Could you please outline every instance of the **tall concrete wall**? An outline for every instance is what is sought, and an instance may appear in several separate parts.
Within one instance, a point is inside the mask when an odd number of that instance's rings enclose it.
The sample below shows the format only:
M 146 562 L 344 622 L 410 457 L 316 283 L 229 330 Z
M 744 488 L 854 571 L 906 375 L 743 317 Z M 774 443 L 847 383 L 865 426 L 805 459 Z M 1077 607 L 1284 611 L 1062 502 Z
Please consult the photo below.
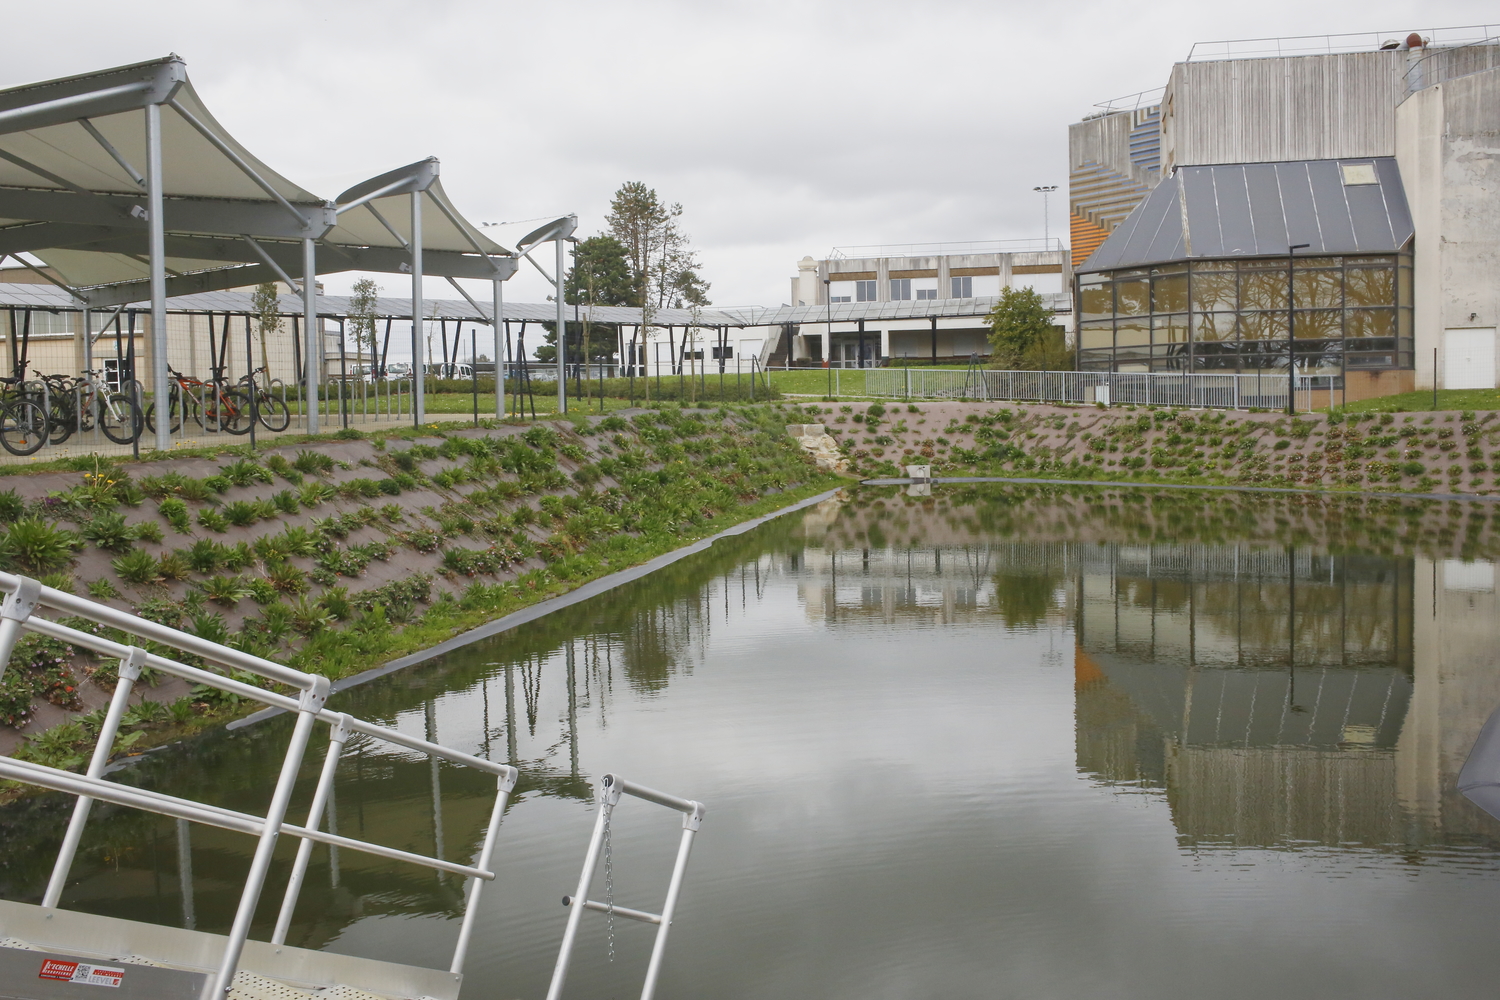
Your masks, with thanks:
M 1415 226 L 1416 245 L 1414 283 L 1417 388 L 1431 388 L 1443 368 L 1445 331 L 1456 329 L 1493 329 L 1500 324 L 1500 69 L 1491 69 L 1431 86 L 1410 96 L 1395 112 L 1396 152 Z M 1491 386 L 1500 374 L 1491 372 Z

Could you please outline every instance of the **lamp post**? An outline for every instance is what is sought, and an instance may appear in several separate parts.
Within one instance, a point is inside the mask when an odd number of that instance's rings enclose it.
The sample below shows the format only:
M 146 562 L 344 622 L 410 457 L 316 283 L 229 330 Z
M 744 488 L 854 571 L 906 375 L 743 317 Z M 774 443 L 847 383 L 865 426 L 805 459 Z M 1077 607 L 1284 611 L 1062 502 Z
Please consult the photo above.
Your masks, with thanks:
M 1294 298 L 1294 255 L 1296 250 L 1308 248 L 1311 244 L 1288 245 L 1288 395 L 1286 413 L 1295 414 L 1295 389 Z
M 833 396 L 833 375 L 831 303 L 831 278 L 826 276 L 823 280 L 825 287 L 825 302 L 827 321 L 825 337 L 825 365 L 828 380 L 827 395 L 831 400 Z
M 1050 250 L 1050 242 L 1048 201 L 1049 195 L 1057 190 L 1057 185 L 1051 185 L 1049 186 L 1037 186 L 1033 188 L 1034 192 L 1042 193 L 1044 200 L 1044 242 Z

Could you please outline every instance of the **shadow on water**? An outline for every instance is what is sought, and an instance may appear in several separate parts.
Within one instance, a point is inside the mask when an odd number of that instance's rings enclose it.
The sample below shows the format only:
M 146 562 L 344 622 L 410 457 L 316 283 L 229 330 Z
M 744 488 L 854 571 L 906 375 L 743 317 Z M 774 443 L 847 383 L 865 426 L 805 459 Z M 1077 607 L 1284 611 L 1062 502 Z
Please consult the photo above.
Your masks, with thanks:
M 671 984 L 733 980 L 724 996 L 775 996 L 791 978 L 813 992 L 869 959 L 865 950 L 928 938 L 844 897 L 870 879 L 934 897 L 934 921 L 969 920 L 1029 939 L 1049 918 L 1018 924 L 1021 889 L 981 914 L 952 893 L 941 853 L 985 852 L 980 868 L 1053 870 L 1023 858 L 1068 838 L 1047 825 L 1065 814 L 1086 825 L 1123 822 L 1110 802 L 1137 799 L 1169 820 L 1174 858 L 1124 864 L 1110 878 L 1170 883 L 1186 858 L 1245 865 L 1265 851 L 1307 859 L 1306 879 L 1382 863 L 1492 878 L 1500 826 L 1457 793 L 1454 780 L 1484 719 L 1500 700 L 1494 563 L 1500 556 L 1500 507 L 1369 498 L 987 485 L 937 489 L 931 498 L 871 487 L 732 538 L 635 582 L 498 637 L 340 695 L 336 707 L 521 768 L 506 827 L 527 867 L 506 889 L 519 900 L 542 899 L 575 876 L 597 776 L 624 756 L 726 811 L 710 819 L 688 891 L 741 893 L 747 913 L 716 922 L 712 905 L 683 934 Z M 215 931 L 227 928 L 248 858 L 249 838 L 97 805 L 63 906 Z M 355 739 L 348 744 L 330 812 L 337 830 L 396 847 L 465 861 L 476 853 L 494 787 L 482 775 Z M 320 847 L 289 943 L 312 947 L 377 947 L 403 960 L 447 964 L 409 921 L 448 921 L 461 911 L 462 882 Z M 115 779 L 252 812 L 264 810 L 290 727 L 284 719 L 163 749 L 115 773 Z M 817 800 L 883 753 L 866 740 L 887 725 L 896 769 L 942 746 L 945 779 L 912 787 L 913 804 L 954 822 L 915 849 L 910 818 L 860 804 L 860 851 L 902 857 L 852 869 L 846 831 L 813 823 L 827 845 L 753 816 Z M 49 794 L 0 808 L 0 896 L 38 901 L 71 803 Z M 505 912 L 482 963 L 536 994 L 550 966 L 560 918 L 533 919 Z M 993 996 L 986 946 L 960 942 L 963 960 L 928 971 L 926 992 Z M 790 938 L 767 914 L 778 907 L 851 928 L 818 948 Z M 781 762 L 784 786 L 762 798 L 723 777 L 760 752 Z M 254 935 L 268 936 L 294 846 L 283 842 Z M 1034 732 L 1022 738 L 971 713 L 989 700 L 1030 717 Z M 1161 836 L 1132 828 L 1094 851 L 1155 850 Z M 1053 981 L 1010 970 L 1011 987 L 1062 996 Z M 311 755 L 291 815 L 306 811 L 319 760 Z M 793 889 L 795 880 L 834 880 L 827 904 Z M 759 948 L 787 967 L 775 973 L 736 956 Z M 985 787 L 997 781 L 1012 789 L 1007 809 Z M 973 823 L 990 832 L 972 843 L 955 834 Z M 578 987 L 611 981 L 584 969 Z M 1008 774 L 1029 759 L 1035 773 Z

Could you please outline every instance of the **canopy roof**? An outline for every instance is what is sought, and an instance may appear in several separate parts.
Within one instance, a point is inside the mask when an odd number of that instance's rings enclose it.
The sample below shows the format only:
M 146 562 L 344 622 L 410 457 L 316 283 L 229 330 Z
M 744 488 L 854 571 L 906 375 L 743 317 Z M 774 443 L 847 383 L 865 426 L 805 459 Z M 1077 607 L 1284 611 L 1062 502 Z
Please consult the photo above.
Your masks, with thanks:
M 1393 157 L 1298 161 L 1181 167 L 1161 181 L 1079 268 L 1080 272 L 1141 266 L 1185 259 L 1286 256 L 1290 245 L 1305 244 L 1299 254 L 1360 254 L 1393 253 L 1405 247 L 1413 237 L 1414 229 L 1398 167 Z
M 410 269 L 408 196 L 415 191 L 438 210 L 423 212 L 424 272 L 439 276 L 505 278 L 516 268 L 506 251 L 461 217 L 439 185 L 436 158 L 378 176 L 346 192 L 345 202 L 371 192 L 381 194 L 341 219 L 336 206 L 279 174 L 232 137 L 210 113 L 188 79 L 184 61 L 174 54 L 163 59 L 0 91 L 0 254 L 32 253 L 54 269 L 72 290 L 95 307 L 137 301 L 148 296 L 149 258 L 146 206 L 147 138 L 141 112 L 150 105 L 161 105 L 163 214 L 169 294 L 178 295 L 302 276 L 302 240 L 319 240 L 318 272 L 355 270 L 398 272 Z M 383 205 L 389 228 L 375 214 Z

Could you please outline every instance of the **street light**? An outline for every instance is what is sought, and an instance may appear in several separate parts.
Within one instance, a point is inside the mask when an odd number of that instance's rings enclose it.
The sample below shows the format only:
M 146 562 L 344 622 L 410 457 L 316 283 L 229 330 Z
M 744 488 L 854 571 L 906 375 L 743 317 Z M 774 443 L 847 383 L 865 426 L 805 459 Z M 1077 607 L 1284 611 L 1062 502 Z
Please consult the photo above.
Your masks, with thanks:
M 1058 185 L 1052 185 L 1048 186 L 1037 186 L 1033 188 L 1034 192 L 1042 193 L 1044 198 L 1044 243 L 1050 245 L 1048 198 L 1050 194 L 1058 189 Z
M 1306 243 L 1288 246 L 1288 360 L 1289 364 L 1288 377 L 1288 396 L 1286 413 L 1295 414 L 1295 355 L 1294 332 L 1294 254 L 1296 250 L 1308 248 L 1310 244 Z
M 825 302 L 827 321 L 824 349 L 828 385 L 827 394 L 830 400 L 833 396 L 832 343 L 831 298 L 831 277 L 825 277 L 823 281 L 825 288 Z

